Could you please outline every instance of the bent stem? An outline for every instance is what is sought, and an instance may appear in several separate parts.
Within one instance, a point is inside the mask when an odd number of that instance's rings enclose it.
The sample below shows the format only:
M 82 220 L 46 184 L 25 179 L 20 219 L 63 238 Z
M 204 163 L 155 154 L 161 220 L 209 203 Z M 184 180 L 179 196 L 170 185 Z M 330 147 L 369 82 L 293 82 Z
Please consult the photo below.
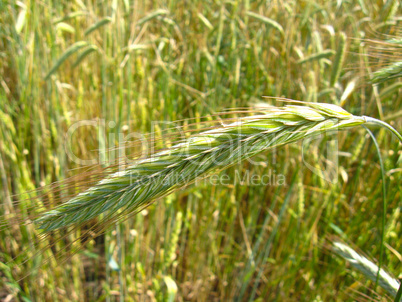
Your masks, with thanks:
M 365 116 L 363 116 L 363 117 L 367 123 L 372 124 L 376 124 L 386 128 L 392 132 L 398 139 L 400 142 L 401 144 L 402 142 L 402 136 L 397 130 L 387 123 L 377 119 L 371 117 Z
M 382 179 L 383 187 L 382 185 L 383 195 L 383 205 L 382 226 L 381 243 L 380 250 L 380 254 L 379 265 L 376 280 L 376 287 L 379 280 L 381 267 L 382 263 L 384 246 L 384 236 L 385 222 L 386 200 L 386 195 L 385 174 L 384 167 L 380 152 L 379 147 L 376 140 L 374 135 L 372 133 L 367 127 L 363 126 L 367 131 L 370 135 L 373 140 L 379 156 L 380 163 L 382 175 Z M 384 127 L 393 133 L 398 139 L 401 144 L 402 142 L 402 136 L 397 130 L 387 123 L 377 119 L 366 116 L 362 116 L 368 124 L 375 124 Z M 402 294 L 402 284 L 401 282 L 399 289 L 395 298 L 395 302 L 399 302 Z

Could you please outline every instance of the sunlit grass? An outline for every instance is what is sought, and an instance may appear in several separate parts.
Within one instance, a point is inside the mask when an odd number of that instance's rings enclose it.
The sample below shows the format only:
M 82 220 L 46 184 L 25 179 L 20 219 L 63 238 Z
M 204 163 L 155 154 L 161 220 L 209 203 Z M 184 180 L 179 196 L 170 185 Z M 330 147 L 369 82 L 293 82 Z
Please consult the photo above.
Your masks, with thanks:
M 173 121 L 191 118 L 195 122 L 225 109 L 247 107 L 266 96 L 285 97 L 304 101 L 340 104 L 353 114 L 383 118 L 397 129 L 401 129 L 401 78 L 395 78 L 373 85 L 370 80 L 375 72 L 399 60 L 385 51 L 376 51 L 373 57 L 367 38 L 382 41 L 400 37 L 401 30 L 395 8 L 397 1 L 389 1 L 382 7 L 372 2 L 320 1 L 260 3 L 240 2 L 129 2 L 48 2 L 4 2 L 0 17 L 0 72 L 0 197 L 3 202 L 0 213 L 28 216 L 30 207 L 43 207 L 50 197 L 38 204 L 34 195 L 47 192 L 25 193 L 79 173 L 65 151 L 65 135 L 70 125 L 81 120 L 104 119 L 106 124 L 98 124 L 106 136 L 99 136 L 96 128 L 84 127 L 73 138 L 73 153 L 84 159 L 97 157 L 96 149 L 100 149 L 102 164 L 106 165 L 120 155 L 105 150 L 116 147 L 109 134 L 161 132 L 172 124 L 160 124 L 153 128 L 153 121 Z M 285 175 L 286 186 L 243 185 L 239 184 L 213 185 L 202 183 L 169 196 L 130 219 L 112 227 L 103 235 L 90 241 L 79 255 L 58 259 L 53 257 L 74 248 L 70 246 L 85 230 L 74 232 L 51 248 L 55 236 L 40 242 L 40 231 L 11 222 L 0 231 L 1 288 L 0 299 L 12 296 L 17 300 L 28 299 L 32 301 L 161 300 L 173 296 L 180 301 L 195 300 L 289 301 L 352 300 L 350 293 L 355 290 L 374 298 L 374 283 L 356 271 L 350 270 L 345 262 L 322 248 L 328 235 L 336 235 L 352 243 L 375 260 L 380 255 L 382 202 L 381 176 L 375 147 L 363 131 L 356 130 L 338 136 L 339 159 L 338 182 L 330 183 L 308 169 L 305 162 L 317 168 L 329 163 L 324 151 L 332 137 L 306 145 L 291 145 L 257 157 L 258 165 L 237 165 L 222 173 L 233 179 L 246 173 L 262 175 Z M 383 155 L 387 180 L 388 201 L 384 265 L 398 279 L 401 267 L 401 147 L 385 130 L 373 129 Z M 12 204 L 13 194 L 19 194 L 20 203 Z M 280 105 L 273 99 L 265 99 L 266 103 Z

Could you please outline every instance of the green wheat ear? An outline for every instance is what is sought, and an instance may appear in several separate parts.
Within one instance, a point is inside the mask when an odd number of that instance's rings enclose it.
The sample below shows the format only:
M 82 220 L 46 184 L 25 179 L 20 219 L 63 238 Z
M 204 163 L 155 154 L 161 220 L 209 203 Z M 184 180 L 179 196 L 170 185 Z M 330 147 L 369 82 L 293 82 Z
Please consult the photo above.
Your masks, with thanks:
M 374 84 L 379 84 L 391 79 L 402 77 L 402 61 L 398 62 L 396 62 L 392 64 L 373 73 L 373 75 L 371 81 Z
M 379 285 L 388 292 L 391 296 L 395 298 L 397 294 L 400 285 L 398 281 L 376 265 L 365 257 L 361 255 L 351 248 L 345 244 L 340 242 L 333 242 L 333 248 L 334 252 L 349 262 L 352 266 L 358 270 L 369 279 L 375 283 L 377 278 L 377 274 L 379 271 Z
M 367 123 L 383 123 L 371 118 L 355 116 L 335 105 L 315 103 L 306 103 L 310 106 L 288 105 L 284 107 L 272 107 L 265 109 L 260 115 L 243 117 L 236 122 L 211 130 L 201 132 L 184 142 L 174 145 L 167 150 L 156 153 L 151 157 L 139 160 L 124 171 L 112 174 L 84 192 L 79 194 L 67 202 L 45 213 L 35 221 L 39 228 L 46 232 L 73 225 L 81 225 L 89 220 L 104 214 L 99 223 L 115 221 L 130 214 L 138 212 L 158 198 L 165 196 L 193 182 L 198 178 L 206 176 L 211 172 L 231 166 L 240 161 L 267 150 L 289 144 L 317 134 L 323 131 L 341 130 Z M 401 136 L 394 129 L 395 134 Z

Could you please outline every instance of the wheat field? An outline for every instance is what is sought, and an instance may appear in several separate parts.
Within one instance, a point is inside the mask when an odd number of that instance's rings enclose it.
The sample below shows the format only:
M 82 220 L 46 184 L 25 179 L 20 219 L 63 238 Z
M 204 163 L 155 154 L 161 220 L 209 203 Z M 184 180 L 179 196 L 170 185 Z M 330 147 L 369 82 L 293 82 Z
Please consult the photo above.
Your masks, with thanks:
M 0 301 L 398 301 L 402 265 L 401 218 L 402 143 L 383 125 L 369 123 L 370 117 L 387 123 L 401 133 L 402 126 L 402 25 L 401 4 L 396 0 L 322 1 L 130 1 L 0 1 L 0 9 L 0 245 Z

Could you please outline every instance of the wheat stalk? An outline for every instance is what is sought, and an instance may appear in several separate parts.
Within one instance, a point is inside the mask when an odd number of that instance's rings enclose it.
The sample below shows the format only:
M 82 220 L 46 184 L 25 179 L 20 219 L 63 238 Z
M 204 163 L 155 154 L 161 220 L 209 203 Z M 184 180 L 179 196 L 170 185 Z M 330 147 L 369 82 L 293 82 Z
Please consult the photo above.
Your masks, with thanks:
M 100 222 L 113 221 L 130 213 L 135 213 L 152 203 L 155 199 L 165 196 L 178 189 L 214 171 L 231 166 L 238 162 L 268 149 L 276 148 L 317 134 L 322 131 L 339 130 L 359 125 L 366 123 L 368 118 L 355 116 L 335 105 L 314 103 L 309 103 L 309 106 L 288 105 L 284 107 L 277 107 L 265 108 L 260 115 L 242 117 L 237 121 L 212 130 L 205 131 L 191 137 L 185 141 L 172 146 L 167 150 L 159 152 L 148 158 L 139 160 L 124 170 L 110 175 L 92 187 L 63 204 L 41 215 L 36 221 L 39 228 L 45 231 L 50 231 L 76 224 L 81 224 L 100 215 L 105 213 Z
M 363 256 L 358 253 L 348 246 L 340 242 L 333 242 L 333 250 L 340 256 L 350 263 L 354 267 L 372 281 L 376 282 L 377 275 L 378 271 L 378 266 Z M 389 293 L 392 297 L 396 297 L 397 292 L 399 287 L 399 283 L 396 279 L 392 277 L 381 268 L 379 274 L 378 284 Z

